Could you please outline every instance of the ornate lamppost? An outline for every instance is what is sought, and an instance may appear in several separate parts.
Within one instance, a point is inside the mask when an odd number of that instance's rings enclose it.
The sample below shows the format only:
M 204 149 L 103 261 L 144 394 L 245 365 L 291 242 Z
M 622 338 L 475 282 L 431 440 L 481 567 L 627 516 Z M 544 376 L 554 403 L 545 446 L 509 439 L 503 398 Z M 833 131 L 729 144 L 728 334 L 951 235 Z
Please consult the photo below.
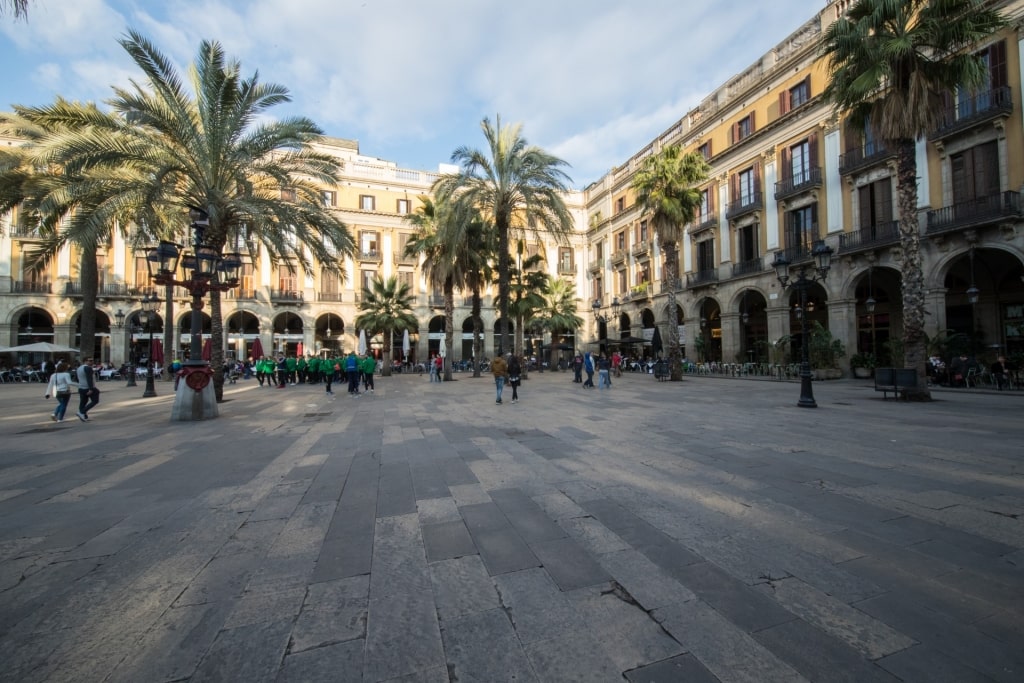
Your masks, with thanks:
M 184 253 L 183 247 L 168 241 L 161 241 L 157 247 L 148 250 L 146 260 L 152 282 L 161 285 L 174 285 L 183 287 L 191 293 L 190 357 L 183 366 L 172 419 L 185 421 L 217 417 L 217 411 L 211 382 L 213 372 L 208 361 L 202 360 L 202 312 L 204 295 L 211 291 L 228 291 L 239 286 L 239 275 L 243 265 L 243 255 L 236 252 L 222 255 L 219 249 L 206 243 L 205 237 L 209 224 L 209 214 L 202 209 L 190 207 L 189 215 L 194 238 L 192 253 Z M 175 276 L 180 260 L 182 272 L 181 279 Z
M 153 369 L 153 328 L 156 321 L 156 311 L 160 301 L 159 297 L 154 293 L 149 293 L 144 295 L 141 301 L 142 310 L 139 315 L 142 323 L 148 330 L 149 335 L 147 357 L 147 362 L 146 383 L 143 398 L 156 397 Z
M 795 280 L 790 283 L 789 267 L 791 262 L 782 251 L 777 251 L 773 264 L 778 280 L 784 289 L 794 289 L 799 292 L 800 302 L 797 313 L 801 328 L 801 366 L 800 370 L 801 386 L 801 394 L 797 406 L 811 408 L 817 407 L 812 390 L 807 327 L 807 292 L 812 283 L 825 280 L 831 265 L 832 249 L 820 240 L 815 242 L 811 252 L 813 259 L 813 272 L 809 273 L 809 262 L 799 264 Z
M 592 304 L 593 311 L 597 328 L 597 336 L 600 341 L 600 325 L 603 324 L 607 325 L 610 321 L 617 319 L 621 310 L 621 304 L 618 297 L 613 297 L 610 310 L 610 315 L 606 315 L 602 314 L 602 303 L 601 299 L 595 299 Z M 607 341 L 607 326 L 606 328 L 606 339 Z

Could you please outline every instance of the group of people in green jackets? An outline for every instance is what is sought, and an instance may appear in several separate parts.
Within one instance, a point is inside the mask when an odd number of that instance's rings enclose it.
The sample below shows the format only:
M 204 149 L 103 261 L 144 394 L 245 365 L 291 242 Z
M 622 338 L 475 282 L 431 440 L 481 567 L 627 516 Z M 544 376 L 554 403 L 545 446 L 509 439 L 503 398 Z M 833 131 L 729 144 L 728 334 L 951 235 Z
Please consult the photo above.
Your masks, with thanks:
M 254 370 L 260 386 L 284 388 L 289 385 L 326 383 L 327 393 L 331 394 L 331 384 L 336 381 L 346 380 L 349 385 L 349 393 L 358 394 L 360 384 L 368 391 L 372 392 L 374 388 L 373 376 L 377 370 L 377 360 L 370 354 L 358 355 L 353 351 L 347 355 L 343 354 L 333 357 L 282 355 L 277 358 L 265 356 L 254 361 Z

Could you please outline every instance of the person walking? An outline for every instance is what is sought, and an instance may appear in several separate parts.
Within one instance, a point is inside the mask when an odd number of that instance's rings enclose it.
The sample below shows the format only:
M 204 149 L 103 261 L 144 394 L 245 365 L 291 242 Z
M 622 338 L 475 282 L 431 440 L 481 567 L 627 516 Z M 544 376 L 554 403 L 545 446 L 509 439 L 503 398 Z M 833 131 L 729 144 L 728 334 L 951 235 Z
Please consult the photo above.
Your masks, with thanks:
M 276 366 L 277 374 L 277 388 L 282 389 L 286 388 L 288 380 L 288 369 L 287 360 L 284 355 L 278 357 Z
M 584 388 L 594 388 L 593 376 L 595 370 L 593 357 L 588 350 L 584 355 L 584 368 L 587 378 L 583 385 Z
M 337 361 L 333 358 L 329 356 L 321 360 L 319 364 L 320 372 L 320 377 L 324 380 L 326 385 L 325 392 L 327 396 L 333 397 L 332 384 L 334 377 L 336 362 Z
M 364 391 L 370 393 L 374 393 L 374 376 L 377 365 L 376 360 L 372 355 L 368 354 L 360 361 L 360 368 L 362 372 Z
M 491 371 L 495 379 L 496 391 L 496 404 L 502 404 L 502 396 L 505 380 L 508 373 L 508 366 L 504 358 L 500 355 L 495 358 L 491 364 Z
M 578 351 L 574 356 L 572 364 L 574 375 L 573 383 L 582 383 L 583 363 L 584 365 L 583 357 Z
M 512 404 L 518 403 L 518 388 L 521 382 L 521 364 L 519 358 L 513 354 L 509 354 L 508 367 L 509 384 L 512 388 Z
M 79 407 L 76 416 L 83 422 L 89 421 L 88 412 L 100 402 L 100 392 L 96 384 L 94 371 L 92 365 L 95 359 L 90 359 L 81 363 L 76 372 L 79 389 Z
M 69 372 L 66 364 L 62 361 L 58 361 L 53 372 L 50 377 L 45 398 L 52 396 L 57 400 L 57 405 L 51 416 L 51 420 L 62 423 L 72 394 L 72 387 L 76 385 Z
M 359 365 L 358 358 L 354 350 L 346 356 L 344 366 L 348 383 L 348 393 L 352 396 L 357 397 L 360 395 L 359 388 Z
M 602 353 L 599 357 L 597 364 L 598 370 L 598 387 L 602 392 L 606 386 L 610 389 L 611 387 L 610 377 L 611 367 L 611 360 Z

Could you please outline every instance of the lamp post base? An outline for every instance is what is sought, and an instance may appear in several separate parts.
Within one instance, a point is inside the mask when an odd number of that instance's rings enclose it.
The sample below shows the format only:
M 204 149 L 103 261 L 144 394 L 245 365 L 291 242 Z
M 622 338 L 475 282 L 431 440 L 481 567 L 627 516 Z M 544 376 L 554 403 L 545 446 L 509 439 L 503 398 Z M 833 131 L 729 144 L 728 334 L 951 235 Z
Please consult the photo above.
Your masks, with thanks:
M 186 365 L 186 370 L 192 370 L 178 378 L 174 404 L 172 410 L 171 421 L 201 421 L 218 417 L 218 410 L 213 382 L 209 380 L 209 365 L 203 362 L 191 362 Z M 194 374 L 195 376 L 190 382 L 189 377 Z
M 146 383 L 143 398 L 157 397 L 157 394 L 155 388 L 153 372 L 152 366 L 147 369 Z
M 812 384 L 812 374 L 808 364 L 803 364 L 800 374 L 801 382 L 801 394 L 798 403 L 798 407 L 811 408 L 816 408 L 817 406 L 813 393 Z

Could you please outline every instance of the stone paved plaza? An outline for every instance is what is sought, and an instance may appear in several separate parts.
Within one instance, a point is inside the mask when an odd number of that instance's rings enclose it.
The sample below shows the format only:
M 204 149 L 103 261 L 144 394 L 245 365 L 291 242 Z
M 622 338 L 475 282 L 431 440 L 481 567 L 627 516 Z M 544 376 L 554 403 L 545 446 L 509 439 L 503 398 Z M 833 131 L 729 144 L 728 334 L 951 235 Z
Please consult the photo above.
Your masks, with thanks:
M 228 387 L 219 420 L 170 424 L 171 390 L 161 382 L 157 399 L 141 399 L 143 389 L 108 383 L 91 421 L 50 422 L 42 385 L 0 385 L 0 678 L 4 681 L 314 681 L 710 681 L 762 683 L 776 681 L 1024 681 L 1024 394 L 937 392 L 933 404 L 885 403 L 869 384 L 851 381 L 815 383 L 818 410 L 799 410 L 797 383 L 699 378 L 665 384 L 639 374 L 616 380 L 611 391 L 583 390 L 565 373 L 544 373 L 525 381 L 520 404 L 495 405 L 492 380 L 456 374 L 458 381 L 435 385 L 418 376 L 379 377 L 374 395 L 328 398 L 319 387 L 260 389 L 252 379 Z

